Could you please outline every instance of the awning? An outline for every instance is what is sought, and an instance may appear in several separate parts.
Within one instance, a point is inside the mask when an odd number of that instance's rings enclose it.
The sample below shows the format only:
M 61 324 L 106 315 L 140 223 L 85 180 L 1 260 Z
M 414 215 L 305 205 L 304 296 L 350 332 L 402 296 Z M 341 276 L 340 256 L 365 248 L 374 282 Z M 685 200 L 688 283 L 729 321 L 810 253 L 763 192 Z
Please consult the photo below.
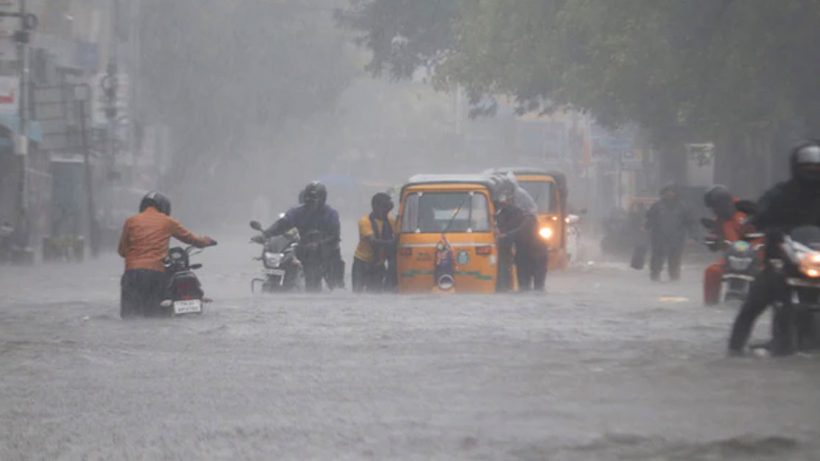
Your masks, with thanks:
M 0 113 L 0 124 L 13 132 L 18 135 L 20 127 L 20 119 L 16 114 Z M 32 141 L 38 143 L 43 143 L 43 132 L 42 127 L 38 121 L 30 120 L 28 122 L 27 137 Z

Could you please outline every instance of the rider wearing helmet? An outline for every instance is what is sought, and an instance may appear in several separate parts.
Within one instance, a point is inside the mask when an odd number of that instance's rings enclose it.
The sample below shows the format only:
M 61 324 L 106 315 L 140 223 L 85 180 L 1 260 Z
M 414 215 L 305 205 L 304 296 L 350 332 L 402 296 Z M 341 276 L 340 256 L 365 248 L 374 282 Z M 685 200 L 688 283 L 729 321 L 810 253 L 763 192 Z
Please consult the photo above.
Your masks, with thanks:
M 791 179 L 776 185 L 765 193 L 758 202 L 756 211 L 749 221 L 758 231 L 766 233 L 766 250 L 769 256 L 776 256 L 772 253 L 778 247 L 783 235 L 795 228 L 806 225 L 820 226 L 820 141 L 812 140 L 798 145 L 790 155 Z M 735 320 L 728 345 L 730 354 L 735 355 L 742 354 L 757 317 L 771 304 L 775 301 L 779 288 L 780 278 L 768 264 L 752 284 L 749 294 Z M 773 350 L 777 354 L 783 351 Z
M 176 220 L 170 217 L 171 208 L 170 199 L 158 192 L 148 192 L 140 202 L 139 213 L 128 218 L 124 225 L 117 252 L 125 259 L 125 271 L 121 280 L 121 317 L 125 318 L 150 314 L 157 308 L 161 302 L 166 281 L 163 260 L 168 253 L 170 237 L 174 237 L 182 242 L 199 247 L 215 245 L 216 241 L 207 236 L 197 236 L 185 228 Z
M 344 287 L 344 263 L 341 257 L 340 248 L 340 221 L 338 212 L 327 204 L 327 189 L 322 183 L 315 181 L 308 184 L 300 195 L 301 204 L 287 211 L 284 217 L 278 220 L 261 235 L 254 238 L 263 239 L 282 234 L 293 228 L 297 229 L 303 241 L 302 247 L 309 250 L 318 248 L 322 256 L 322 263 L 327 265 L 326 280 L 330 288 Z M 306 269 L 306 288 L 310 291 L 319 291 L 321 287 L 321 280 L 308 280 Z M 317 234 L 319 239 L 307 241 L 306 237 Z
M 737 201 L 725 186 L 715 185 L 704 194 L 704 203 L 706 207 L 712 210 L 716 217 L 712 231 L 712 237 L 717 244 L 712 249 L 716 251 L 722 249 L 725 242 L 734 242 L 741 239 L 746 232 L 747 227 L 745 223 L 747 219 L 747 214 L 737 209 L 736 205 Z M 723 258 L 707 267 L 704 273 L 704 305 L 718 305 L 720 298 L 721 281 L 725 271 L 726 260 Z

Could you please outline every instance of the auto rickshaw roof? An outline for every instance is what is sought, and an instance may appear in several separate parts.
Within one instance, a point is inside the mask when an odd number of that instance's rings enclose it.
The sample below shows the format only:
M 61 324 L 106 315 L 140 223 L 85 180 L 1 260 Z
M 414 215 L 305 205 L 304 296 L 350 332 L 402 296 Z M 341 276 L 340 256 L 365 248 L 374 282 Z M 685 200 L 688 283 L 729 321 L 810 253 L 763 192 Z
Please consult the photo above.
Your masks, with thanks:
M 491 188 L 494 184 L 489 176 L 482 174 L 422 174 L 410 177 L 404 187 L 417 185 L 436 184 L 477 184 Z
M 509 172 L 513 173 L 515 175 L 532 175 L 557 176 L 564 176 L 564 174 L 558 171 L 534 167 L 504 167 L 500 168 L 496 168 L 485 171 L 485 174 L 505 174 Z
M 562 172 L 555 170 L 550 170 L 534 167 L 504 167 L 502 168 L 497 168 L 486 171 L 485 174 L 505 174 L 509 172 L 516 176 L 531 175 L 538 175 L 549 176 L 553 178 L 561 190 L 566 194 L 567 184 L 566 175 Z

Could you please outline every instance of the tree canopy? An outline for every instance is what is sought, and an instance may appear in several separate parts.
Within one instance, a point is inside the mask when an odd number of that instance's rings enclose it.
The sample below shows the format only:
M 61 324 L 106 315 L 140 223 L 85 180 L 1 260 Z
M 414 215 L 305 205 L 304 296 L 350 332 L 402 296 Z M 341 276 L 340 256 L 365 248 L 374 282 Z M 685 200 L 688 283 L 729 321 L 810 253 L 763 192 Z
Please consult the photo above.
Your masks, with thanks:
M 812 53 L 820 36 L 820 0 L 354 0 L 341 17 L 360 34 L 361 42 L 374 53 L 369 69 L 375 73 L 388 69 L 394 77 L 408 77 L 416 66 L 433 65 L 437 86 L 461 85 L 469 91 L 476 103 L 486 96 L 502 94 L 515 97 L 522 110 L 549 110 L 567 106 L 586 111 L 606 126 L 637 122 L 658 142 L 694 138 L 701 140 L 766 130 L 781 131 L 785 125 L 815 127 L 820 121 L 820 87 L 815 82 L 820 66 Z M 429 18 L 433 18 L 433 33 L 424 33 L 431 28 Z

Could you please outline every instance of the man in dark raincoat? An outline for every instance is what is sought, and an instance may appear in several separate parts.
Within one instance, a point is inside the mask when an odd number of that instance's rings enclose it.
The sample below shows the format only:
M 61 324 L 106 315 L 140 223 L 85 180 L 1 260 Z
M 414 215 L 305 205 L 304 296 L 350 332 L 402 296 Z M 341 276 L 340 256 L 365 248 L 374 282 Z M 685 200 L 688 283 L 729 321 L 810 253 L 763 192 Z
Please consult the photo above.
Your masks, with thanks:
M 682 254 L 687 235 L 694 235 L 694 221 L 690 212 L 679 198 L 679 192 L 675 186 L 670 185 L 661 189 L 661 199 L 652 206 L 647 213 L 647 221 L 646 226 L 649 234 L 651 250 L 650 269 L 650 276 L 653 281 L 660 281 L 660 275 L 666 263 L 670 279 L 676 281 L 680 279 L 680 274 Z

